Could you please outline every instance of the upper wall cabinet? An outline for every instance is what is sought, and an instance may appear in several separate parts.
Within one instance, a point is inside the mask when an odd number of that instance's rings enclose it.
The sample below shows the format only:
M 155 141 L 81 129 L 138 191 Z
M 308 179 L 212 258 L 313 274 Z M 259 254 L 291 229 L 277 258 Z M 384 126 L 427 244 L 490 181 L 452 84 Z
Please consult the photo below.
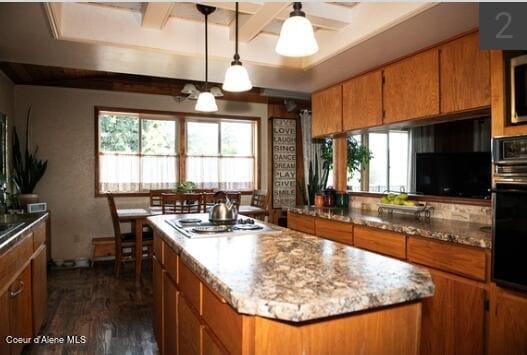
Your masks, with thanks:
M 352 79 L 343 84 L 343 128 L 345 131 L 376 126 L 382 124 L 382 72 L 377 70 Z
M 412 56 L 388 66 L 384 70 L 384 87 L 383 94 L 385 115 L 384 116 L 384 123 L 390 123 L 439 114 L 439 52 L 436 48 L 428 51 Z
M 338 85 L 316 92 L 312 94 L 312 136 L 317 137 L 342 132 L 342 85 Z
M 440 48 L 441 97 L 441 112 L 446 113 L 478 108 L 490 105 L 490 60 L 488 51 L 479 50 L 479 33 L 474 33 L 448 43 Z

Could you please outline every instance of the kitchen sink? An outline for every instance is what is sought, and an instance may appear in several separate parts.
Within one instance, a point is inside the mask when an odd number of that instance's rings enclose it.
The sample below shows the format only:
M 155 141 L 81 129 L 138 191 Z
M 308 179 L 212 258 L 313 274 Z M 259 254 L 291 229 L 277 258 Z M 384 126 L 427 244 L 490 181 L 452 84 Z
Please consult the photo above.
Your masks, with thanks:
M 24 222 L 8 222 L 2 221 L 2 218 L 0 218 L 0 242 L 1 244 L 4 240 L 9 234 L 11 232 L 21 227 L 26 223 Z

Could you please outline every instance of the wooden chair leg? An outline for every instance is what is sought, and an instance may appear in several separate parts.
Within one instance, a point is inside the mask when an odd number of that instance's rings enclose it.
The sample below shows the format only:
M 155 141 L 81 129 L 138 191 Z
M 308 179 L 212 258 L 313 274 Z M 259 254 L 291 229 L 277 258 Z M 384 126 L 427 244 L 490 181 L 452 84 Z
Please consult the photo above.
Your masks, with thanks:
M 120 243 L 117 243 L 116 241 L 115 261 L 115 268 L 116 278 L 119 278 L 120 271 L 121 265 L 121 250 Z

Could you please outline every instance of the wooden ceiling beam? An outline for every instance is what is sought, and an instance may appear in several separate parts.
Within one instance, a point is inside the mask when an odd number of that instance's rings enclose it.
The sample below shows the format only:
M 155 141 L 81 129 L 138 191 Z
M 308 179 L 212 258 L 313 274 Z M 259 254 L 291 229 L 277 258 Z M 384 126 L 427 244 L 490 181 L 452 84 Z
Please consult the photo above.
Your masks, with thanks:
M 147 2 L 145 6 L 142 18 L 142 27 L 146 28 L 155 29 L 163 29 L 169 19 L 175 3 L 169 2 Z
M 273 21 L 278 14 L 288 7 L 288 3 L 264 3 L 257 11 L 256 13 L 246 18 L 246 20 L 241 23 L 239 27 L 239 40 L 242 42 L 248 42 L 258 35 L 269 23 Z M 235 22 L 234 20 L 231 26 L 230 37 L 233 41 L 235 32 Z

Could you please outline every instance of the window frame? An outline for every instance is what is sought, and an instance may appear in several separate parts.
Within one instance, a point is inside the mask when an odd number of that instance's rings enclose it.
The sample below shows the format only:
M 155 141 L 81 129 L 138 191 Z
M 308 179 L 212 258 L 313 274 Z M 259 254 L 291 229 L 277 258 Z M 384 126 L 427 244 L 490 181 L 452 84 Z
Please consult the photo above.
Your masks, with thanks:
M 261 132 L 262 118 L 255 116 L 246 116 L 215 114 L 203 114 L 195 112 L 166 111 L 160 110 L 139 109 L 118 107 L 94 106 L 94 139 L 95 143 L 94 148 L 95 163 L 94 192 L 95 197 L 106 197 L 107 193 L 99 191 L 100 164 L 99 157 L 99 147 L 100 143 L 99 134 L 99 113 L 104 112 L 167 116 L 172 116 L 170 120 L 176 120 L 176 154 L 178 161 L 177 174 L 179 181 L 185 181 L 186 175 L 186 150 L 187 146 L 186 133 L 186 120 L 207 120 L 211 121 L 228 120 L 255 121 L 255 130 L 253 146 L 255 161 L 255 190 L 261 189 L 261 167 L 262 163 L 260 151 L 262 143 L 260 137 Z M 149 196 L 149 192 L 131 192 L 127 193 L 119 192 L 112 194 L 119 197 L 140 197 Z M 241 191 L 242 195 L 251 195 L 253 191 Z

